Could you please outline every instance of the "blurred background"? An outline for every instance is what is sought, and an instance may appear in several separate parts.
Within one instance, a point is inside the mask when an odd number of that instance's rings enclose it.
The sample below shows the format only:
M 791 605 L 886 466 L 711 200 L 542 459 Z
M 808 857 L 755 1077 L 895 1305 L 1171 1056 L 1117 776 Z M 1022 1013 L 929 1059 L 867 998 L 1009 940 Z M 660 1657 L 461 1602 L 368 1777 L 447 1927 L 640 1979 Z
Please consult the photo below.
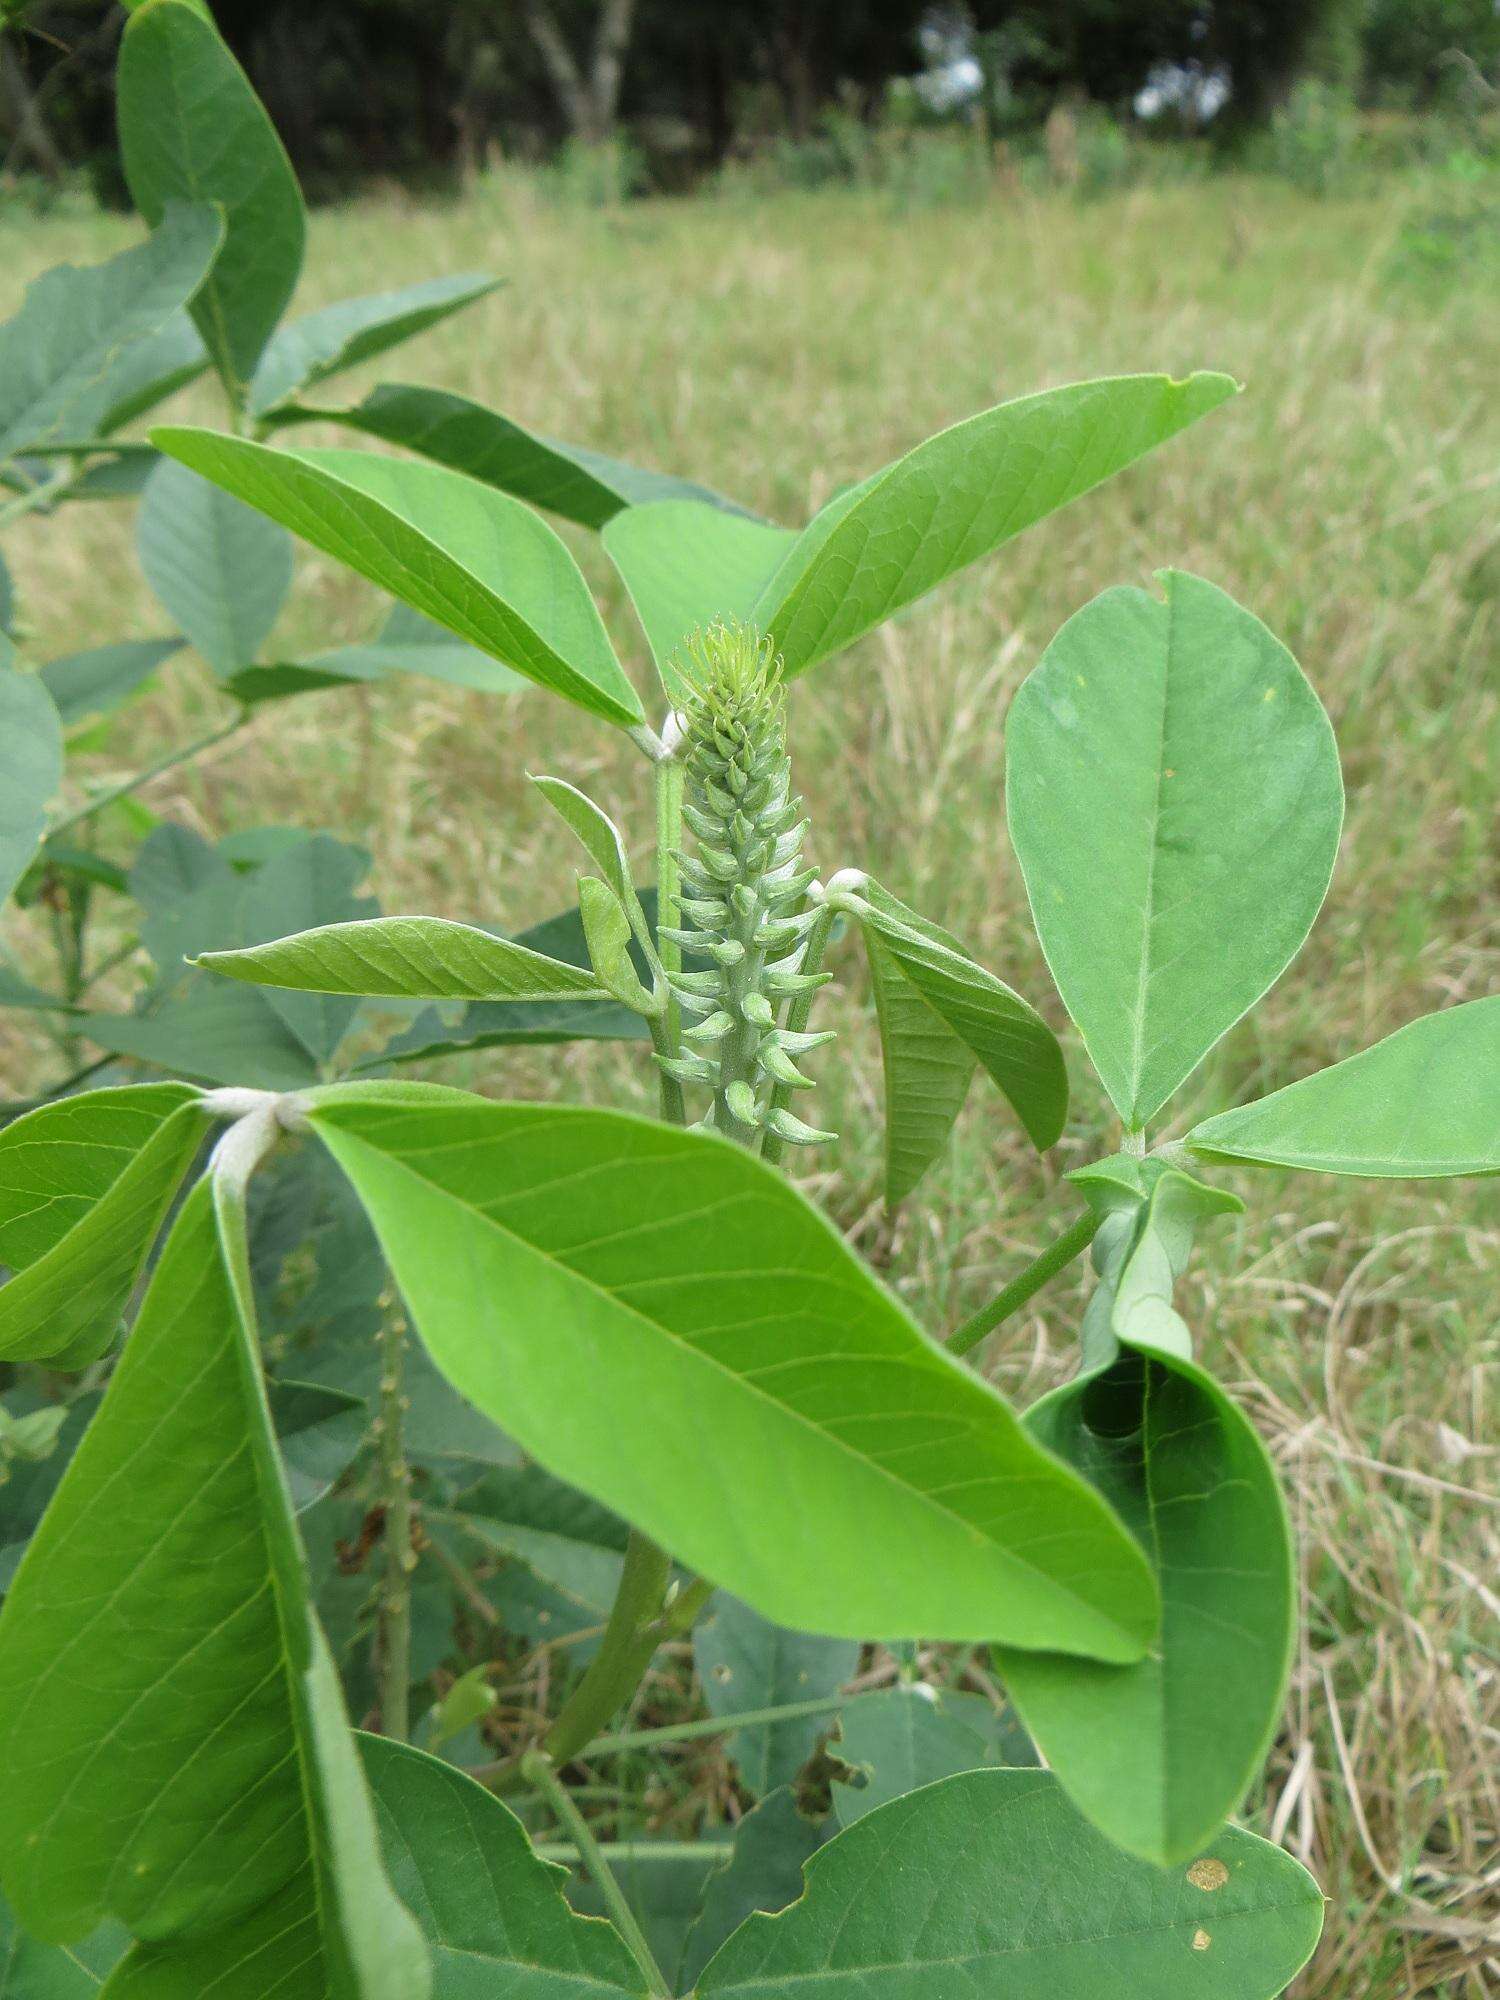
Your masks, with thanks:
M 306 186 L 328 193 L 384 176 L 427 185 L 459 184 L 503 159 L 542 161 L 599 196 L 674 191 L 748 177 L 759 185 L 875 182 L 926 195 L 1007 170 L 1099 188 L 1150 170 L 1189 170 L 1249 160 L 1317 185 L 1356 169 L 1469 149 L 1482 158 L 1500 58 L 1500 11 L 1491 0 L 974 0 L 932 5 L 909 0 L 563 0 L 222 0 L 216 18 L 272 113 Z M 92 0 L 35 0 L 23 10 L 31 37 L 4 45 L 0 122 L 8 181 L 25 172 L 53 185 L 83 173 L 105 200 L 123 198 L 113 147 L 110 61 L 124 11 Z
M 864 865 L 1040 1004 L 1065 1035 L 1004 834 L 1002 730 L 1009 699 L 1061 622 L 1096 592 L 1170 563 L 1209 577 L 1261 616 L 1296 651 L 1336 724 L 1350 803 L 1338 873 L 1313 939 L 1272 996 L 1219 1046 L 1177 1101 L 1179 1125 L 1354 1052 L 1429 1009 L 1500 990 L 1500 526 L 1500 9 L 1493 0 L 1050 0 L 943 7 L 845 0 L 216 0 L 215 14 L 264 99 L 317 207 L 297 309 L 458 271 L 491 270 L 503 288 L 402 356 L 397 374 L 472 396 L 543 432 L 706 482 L 778 520 L 799 525 L 835 490 L 972 410 L 1057 382 L 1136 369 L 1225 368 L 1247 387 L 1223 412 L 892 622 L 798 689 L 793 744 L 821 868 Z M 1493 1371 L 1500 1251 L 1493 1185 L 1330 1184 L 1244 1176 L 1247 1214 L 1207 1234 L 1183 1307 L 1273 1450 L 1292 1495 L 1305 1568 L 1304 1635 L 1286 1725 L 1247 1817 L 1311 1864 L 1331 1898 L 1325 1945 L 1294 1991 L 1305 2000 L 1488 2000 L 1496 1985 L 1500 1731 Z M 554 703 L 408 679 L 296 705 L 148 788 L 149 814 L 214 838 L 276 818 L 366 844 L 381 905 L 521 929 L 569 900 L 573 859 L 540 821 L 524 772 L 563 772 L 651 843 L 642 760 Z M 880 1218 L 880 1070 L 860 964 L 844 953 L 829 1008 L 842 1037 L 815 1104 L 846 1143 L 806 1184 L 931 1327 L 956 1324 L 1052 1232 L 1058 1172 L 1111 1149 L 1111 1124 L 1072 1040 L 1078 1115 L 1055 1161 L 1038 1162 L 976 1091 L 949 1156 L 893 1235 Z M 0 46 L 0 314 L 60 258 L 90 263 L 137 239 L 115 163 L 111 73 L 122 10 L 36 0 Z M 38 658 L 160 627 L 114 510 L 78 506 L 61 532 L 29 517 L 9 537 Z M 488 1091 L 646 1101 L 637 1057 L 581 1046 L 449 1059 L 433 1076 Z M 77 746 L 86 770 L 131 768 L 202 731 L 223 704 L 201 672 L 176 660 L 101 738 Z M 1078 1267 L 989 1343 L 987 1372 L 1024 1403 L 1067 1373 L 1087 1281 Z M 351 574 L 303 550 L 274 657 L 291 661 L 367 634 L 382 609 Z M 643 689 L 651 670 L 622 592 L 593 537 L 569 537 Z M 689 1833 L 722 1772 L 708 1746 L 653 1824 Z M 5 1082 L 20 1090 L 41 1058 L 19 1025 L 2 1045 Z M 223 422 L 203 384 L 177 406 L 188 419 Z M 388 363 L 340 382 L 354 402 Z

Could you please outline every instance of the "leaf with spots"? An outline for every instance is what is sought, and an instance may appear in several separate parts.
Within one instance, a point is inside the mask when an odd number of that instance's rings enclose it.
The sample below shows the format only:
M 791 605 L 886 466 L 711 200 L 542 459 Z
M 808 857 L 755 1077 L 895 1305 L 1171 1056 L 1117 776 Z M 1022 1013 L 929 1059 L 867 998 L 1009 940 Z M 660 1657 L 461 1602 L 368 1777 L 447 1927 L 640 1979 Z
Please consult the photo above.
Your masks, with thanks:
M 1080 1817 L 1050 1773 L 996 1769 L 953 1776 L 885 1804 L 821 1848 L 807 1864 L 804 1897 L 778 1916 L 752 1916 L 715 1955 L 697 1982 L 696 2000 L 925 2000 L 947 1995 L 1004 1996 L 1004 2000 L 1100 2000 L 1107 1994 L 1144 2000 L 1273 2000 L 1307 1960 L 1321 1931 L 1323 1899 L 1311 1877 L 1290 1856 L 1244 1831 L 1226 1830 L 1188 1870 L 1163 1871 L 1120 1853 Z

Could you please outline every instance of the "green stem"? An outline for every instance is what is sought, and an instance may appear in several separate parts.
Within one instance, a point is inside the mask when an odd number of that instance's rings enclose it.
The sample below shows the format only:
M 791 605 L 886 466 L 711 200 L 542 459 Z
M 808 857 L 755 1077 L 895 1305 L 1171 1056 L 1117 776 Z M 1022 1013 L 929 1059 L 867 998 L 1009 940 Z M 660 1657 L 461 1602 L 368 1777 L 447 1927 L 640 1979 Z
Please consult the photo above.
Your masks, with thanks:
M 1098 1230 L 1099 1222 L 1091 1210 L 1077 1219 L 1067 1231 L 1034 1259 L 991 1301 L 962 1324 L 947 1341 L 949 1352 L 965 1354 L 1020 1307 L 1087 1247 Z
M 657 911 L 658 930 L 680 925 L 680 869 L 676 858 L 683 840 L 684 766 L 676 756 L 664 756 L 655 763 Z M 652 1039 L 657 1053 L 672 1058 L 681 1052 L 681 1016 L 678 1001 L 669 993 L 665 1017 L 651 1022 Z M 681 1082 L 662 1071 L 660 1075 L 660 1104 L 663 1121 L 680 1125 L 687 1121 Z M 669 974 L 681 970 L 681 948 L 674 940 L 657 935 L 657 951 L 664 969 Z
M 549 1758 L 534 1749 L 522 1759 L 522 1774 L 551 1807 L 559 1823 L 571 1834 L 582 1862 L 597 1887 L 608 1912 L 646 1980 L 649 1991 L 660 2000 L 669 2000 L 671 1991 L 591 1829 L 559 1780 Z
M 720 1862 L 732 1853 L 734 1843 L 727 1841 L 674 1842 L 664 1848 L 661 1842 L 624 1842 L 595 1842 L 596 1852 L 605 1860 L 617 1859 L 629 1862 L 642 1857 L 659 1858 L 665 1853 L 683 1864 Z M 577 1866 L 582 1854 L 574 1842 L 533 1842 L 532 1851 L 542 1859 Z
M 567 1764 L 625 1705 L 637 1689 L 661 1638 L 658 1622 L 671 1572 L 671 1557 L 637 1529 L 631 1529 L 619 1588 L 598 1653 L 543 1739 L 543 1749 L 553 1764 Z
M 77 467 L 69 460 L 65 470 L 50 479 L 29 488 L 0 507 L 0 526 L 59 499 L 78 476 Z
M 690 1722 L 599 1736 L 586 1746 L 581 1754 L 588 1757 L 619 1754 L 680 1741 L 687 1741 L 731 1733 L 740 1730 L 833 1713 L 848 1705 L 849 1698 L 843 1694 L 728 1715 L 696 1719 Z
M 803 974 L 813 975 L 821 971 L 827 947 L 838 912 L 834 906 L 826 902 L 808 933 L 799 969 Z M 784 1025 L 788 1031 L 799 1034 L 807 1031 L 815 992 L 809 990 L 796 995 L 790 1002 Z M 773 1164 L 779 1163 L 785 1150 L 785 1142 L 773 1132 L 768 1131 L 763 1135 L 762 1158 Z M 788 1108 L 793 1093 L 790 1086 L 779 1082 L 774 1086 L 767 1112 Z
M 237 732 L 249 720 L 250 710 L 241 707 L 230 720 L 164 756 L 134 775 L 102 793 L 96 795 L 49 827 L 45 839 L 54 839 L 108 806 L 173 768 L 188 761 Z
M 383 1510 L 383 1566 L 375 1628 L 377 1679 L 381 1733 L 404 1742 L 410 1737 L 409 1693 L 411 1678 L 411 1578 L 417 1562 L 413 1543 L 410 1474 L 404 1451 L 404 1374 L 406 1325 L 398 1302 L 387 1294 L 378 1341 L 380 1358 L 380 1409 L 376 1427 L 378 1451 L 378 1497 Z

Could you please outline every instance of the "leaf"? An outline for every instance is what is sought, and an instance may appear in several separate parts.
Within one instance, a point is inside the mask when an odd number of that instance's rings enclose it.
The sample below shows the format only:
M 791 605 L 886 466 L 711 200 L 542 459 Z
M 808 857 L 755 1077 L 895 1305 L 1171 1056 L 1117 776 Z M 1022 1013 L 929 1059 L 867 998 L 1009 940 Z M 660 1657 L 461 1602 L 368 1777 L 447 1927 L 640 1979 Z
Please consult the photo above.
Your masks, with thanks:
M 1186 1328 L 1171 1306 L 1171 1280 L 1186 1262 L 1193 1226 L 1234 1203 L 1171 1169 L 1124 1160 L 1074 1175 L 1107 1217 L 1095 1244 L 1101 1284 L 1085 1322 L 1085 1373 L 1028 1411 L 1027 1424 L 1040 1441 L 1088 1477 L 1137 1536 L 1156 1570 L 1164 1601 L 1161 1640 L 1144 1661 L 1094 1674 L 1089 1663 L 1039 1654 L 997 1653 L 1011 1696 L 1059 1780 L 1090 1821 L 1126 1851 L 1163 1867 L 1190 1858 L 1234 1809 L 1261 1764 L 1280 1717 L 1296 1634 L 1295 1572 L 1289 1527 L 1271 1463 L 1251 1424 L 1192 1359 Z M 1130 1204 L 1119 1199 L 1123 1179 L 1133 1172 L 1142 1191 Z
M 733 1844 L 724 1865 L 708 1879 L 701 1913 L 687 1937 L 681 1976 L 685 1986 L 691 1987 L 720 1946 L 755 1911 L 773 1914 L 795 1902 L 802 1894 L 804 1865 L 828 1835 L 827 1823 L 817 1824 L 800 1813 L 790 1787 L 783 1786 L 762 1799 L 736 1823 Z
M 686 689 L 673 659 L 693 632 L 719 618 L 748 619 L 765 585 L 797 538 L 790 531 L 691 500 L 664 500 L 622 511 L 606 525 L 601 539 L 626 584 L 668 695 L 679 702 Z
M 97 2000 L 100 1988 L 129 1941 L 125 1933 L 116 1925 L 106 1925 L 76 1946 L 40 1944 L 19 1931 L 4 1900 L 0 1896 L 0 1995 L 5 2000 Z
M 137 522 L 137 552 L 143 574 L 158 600 L 221 679 L 254 661 L 281 611 L 293 579 L 293 550 L 287 531 L 171 459 L 163 459 L 147 481 Z M 176 0 L 156 0 L 156 4 L 176 4 Z
M 240 927 L 243 938 L 253 941 L 274 938 L 289 925 L 338 927 L 339 920 L 368 921 L 379 906 L 374 898 L 355 895 L 355 888 L 368 872 L 371 859 L 364 850 L 321 834 L 297 843 L 259 867 L 243 891 Z M 271 991 L 264 995 L 272 1009 L 320 1065 L 330 1062 L 358 1012 L 358 1001 L 312 993 Z M 265 949 L 264 943 L 254 943 L 251 949 Z
M 63 656 L 40 667 L 37 676 L 47 690 L 66 728 L 89 716 L 111 714 L 144 684 L 162 663 L 180 649 L 182 642 L 177 637 L 119 642 Z
M 125 174 L 135 206 L 154 224 L 173 199 L 217 204 L 224 221 L 223 248 L 192 304 L 193 318 L 226 385 L 239 397 L 295 289 L 302 265 L 306 221 L 299 187 L 273 124 L 207 13 L 183 0 L 147 0 L 133 12 L 122 37 L 117 74 L 119 136 Z
M 580 995 L 600 998 L 600 989 L 590 972 L 542 957 L 513 942 L 468 925 L 427 917 L 393 917 L 329 926 L 244 950 L 205 953 L 199 963 L 232 979 L 311 992 L 436 999 L 530 1000 Z
M 693 482 L 633 466 L 585 448 L 548 439 L 465 397 L 439 389 L 403 384 L 382 384 L 353 409 L 282 410 L 279 421 L 334 421 L 414 452 L 582 526 L 597 530 L 622 509 L 665 499 L 692 499 L 737 515 L 747 510 Z
M 978 1059 L 924 1000 L 872 926 L 863 931 L 881 1045 L 885 1096 L 885 1200 L 892 1209 L 909 1195 L 942 1152 L 966 1098 Z M 957 941 L 927 924 L 924 932 L 962 953 Z
M 253 416 L 264 417 L 295 395 L 337 373 L 395 347 L 493 292 L 501 281 L 482 274 L 456 274 L 333 304 L 284 325 L 273 335 L 259 361 L 249 391 L 248 406 Z
M 171 1083 L 106 1088 L 56 1100 L 9 1122 L 0 1131 L 0 1261 L 18 1271 L 53 1250 L 90 1212 L 173 1113 L 199 1096 L 190 1085 Z
M 806 1895 L 778 1918 L 752 1917 L 711 1961 L 696 1989 L 699 2000 L 787 2000 L 802 1989 L 838 2000 L 929 2000 L 946 1993 L 1003 1994 L 1006 2000 L 1096 2000 L 1113 1993 L 1148 2000 L 1272 2000 L 1308 1959 L 1322 1927 L 1322 1899 L 1312 1878 L 1290 1856 L 1238 1829 L 1221 1834 L 1191 1871 L 1163 1872 L 1120 1854 L 1078 1817 L 1049 1773 L 998 1769 L 955 1776 L 890 1802 L 824 1846 L 806 1866 Z
M 510 1565 L 489 1588 L 508 1629 L 540 1643 L 604 1624 L 618 1591 L 628 1530 L 618 1517 L 536 1465 L 494 1468 L 456 1497 L 449 1521 L 468 1538 L 467 1559 L 471 1560 L 475 1544 L 509 1559 Z M 596 1642 L 578 1645 L 574 1656 L 585 1660 L 596 1648 Z
M 374 1235 L 350 1188 L 319 1144 L 306 1142 L 291 1152 L 281 1148 L 253 1182 L 255 1278 L 267 1352 L 275 1355 L 277 1369 L 300 1385 L 316 1384 L 363 1401 L 367 1426 L 376 1414 L 382 1369 L 378 1342 L 388 1278 Z M 509 1464 L 517 1457 L 516 1448 L 484 1417 L 465 1403 L 437 1372 L 419 1342 L 411 1342 L 406 1351 L 403 1389 L 408 1404 L 402 1433 L 409 1460 L 419 1468 L 437 1467 L 454 1477 L 472 1478 L 476 1464 Z
M 858 1670 L 860 1647 L 858 1641 L 828 1638 L 775 1626 L 738 1600 L 720 1591 L 693 1636 L 694 1659 L 709 1712 L 718 1717 L 834 1696 Z M 832 1725 L 832 1713 L 736 1730 L 725 1742 L 747 1788 L 761 1798 L 792 1781 Z
M 268 1402 L 280 1452 L 291 1506 L 298 1514 L 316 1504 L 349 1467 L 365 1441 L 368 1418 L 367 1406 L 361 1398 L 344 1392 L 284 1378 L 268 1386 Z
M 46 827 L 46 807 L 61 786 L 63 771 L 62 724 L 50 695 L 37 677 L 0 664 L 0 903 L 11 894 L 39 846 Z
M 645 2000 L 646 1988 L 629 1950 L 610 1924 L 574 1915 L 561 1890 L 567 1872 L 536 1857 L 522 1824 L 502 1802 L 448 1763 L 387 1739 L 361 1734 L 358 1746 L 376 1805 L 382 1847 L 391 1880 L 430 1943 L 434 1972 L 432 2000 L 475 2000 L 500 1993 L 518 2000 L 583 2000 L 607 1992 Z
M 1365 1177 L 1435 1177 L 1492 1175 L 1500 1171 L 1500 995 L 1457 1005 L 1412 1021 L 1372 1047 L 1258 1100 L 1201 1122 L 1187 1137 L 1188 1146 L 1202 1157 Z
M 367 452 L 331 450 L 292 452 L 192 429 L 168 428 L 152 433 L 158 447 L 517 672 L 610 721 L 630 725 L 643 719 L 640 703 L 618 662 L 583 578 L 565 545 L 529 508 L 477 482 L 432 465 L 406 463 Z
M 957 571 L 1123 468 L 1238 392 L 1229 376 L 1200 372 L 1180 382 L 1158 375 L 1121 376 L 1062 387 L 1001 404 L 939 433 L 826 509 L 835 517 L 831 530 L 816 516 L 756 604 L 755 621 L 773 637 L 791 678 L 844 647 Z
M 359 1084 L 331 1088 L 310 1100 L 309 1120 L 358 1189 L 432 1357 L 458 1389 L 558 1476 L 594 1495 L 777 1623 L 855 1638 L 875 1629 L 948 1638 L 1008 1637 L 1119 1658 L 1138 1657 L 1156 1624 L 1143 1558 L 1094 1497 L 1030 1445 L 1002 1399 L 925 1338 L 819 1214 L 775 1172 L 728 1142 L 609 1112 L 487 1102 L 430 1086 Z M 651 1427 L 621 1422 L 621 1412 L 650 1408 Z
M 958 1773 L 982 1768 L 1035 1766 L 1037 1759 L 1023 1728 L 982 1695 L 935 1688 L 923 1682 L 907 1682 L 856 1698 L 842 1711 L 839 1759 L 864 1775 L 862 1786 L 836 1782 L 831 1791 L 840 1826 L 847 1827 L 893 1799 Z
M 118 395 L 131 384 L 138 355 L 149 348 L 206 278 L 223 238 L 222 224 L 211 208 L 173 203 L 148 241 L 86 270 L 63 264 L 33 283 L 19 313 L 0 329 L 0 463 L 27 448 L 98 435 Z
M 1007 730 L 1008 820 L 1043 948 L 1060 992 L 1126 1128 L 1144 1127 L 1226 1031 L 1266 992 L 1300 948 L 1323 900 L 1336 856 L 1344 806 L 1338 756 L 1328 718 L 1293 658 L 1260 621 L 1202 579 L 1167 571 L 1162 600 L 1130 587 L 1108 590 L 1068 621 L 1014 699 Z
M 180 309 L 172 313 L 158 331 L 131 348 L 111 372 L 110 387 L 113 400 L 96 427 L 98 437 L 107 437 L 202 374 L 210 364 L 208 353 L 187 309 Z M 148 472 L 157 455 L 146 447 L 136 447 L 121 464 L 144 462 Z M 94 497 L 76 492 L 71 497 Z
M 902 1071 L 898 1086 L 888 1099 L 888 1126 L 894 1101 L 900 1139 L 887 1140 L 900 1156 L 897 1187 L 920 1159 L 924 1169 L 944 1141 L 962 1100 L 957 1095 L 957 1052 L 941 1045 L 943 1029 L 974 1056 L 1009 1102 L 1039 1152 L 1055 1144 L 1067 1122 L 1068 1090 L 1066 1067 L 1059 1042 L 1037 1012 L 1022 998 L 970 958 L 948 933 L 925 921 L 871 881 L 846 903 L 865 934 L 893 960 L 909 991 L 899 996 L 899 1014 L 888 991 L 886 1015 L 897 1037 L 891 1045 L 882 1040 L 889 1084 L 893 1064 Z M 911 999 L 922 1002 L 931 1017 L 927 1040 L 920 1035 L 911 1009 Z
M 585 793 L 565 781 L 547 776 L 532 775 L 531 782 L 579 840 L 629 921 L 632 932 L 643 947 L 654 951 L 654 935 L 635 890 L 626 846 L 617 825 Z
M 101 1049 L 209 1083 L 284 1091 L 301 1089 L 320 1081 L 319 1068 L 301 1040 L 293 1034 L 259 992 L 204 979 L 195 983 L 186 995 L 149 1013 L 114 1015 L 91 1013 L 76 1016 L 76 1031 Z
M 532 682 L 403 603 L 394 604 L 377 637 L 313 656 L 301 669 L 285 667 L 278 671 L 314 673 L 346 681 L 381 679 L 396 673 L 414 673 L 486 693 L 507 694 L 528 689 Z
M 44 1942 L 81 1937 L 110 1914 L 140 1938 L 110 1983 L 111 2000 L 196 2000 L 210 1990 L 228 2000 L 323 2000 L 334 1990 L 358 2000 L 422 2000 L 428 1989 L 425 1948 L 381 1872 L 373 1823 L 326 1644 L 309 1609 L 306 1574 L 271 1429 L 230 1199 L 202 1181 L 181 1210 L 120 1365 L 0 1611 L 0 1732 L 7 1787 L 0 1870 L 19 1919 Z
M 166 1113 L 132 1158 L 121 1160 L 120 1138 L 133 1112 L 119 1101 L 131 1093 L 107 1091 L 111 1105 L 61 1118 L 64 1106 L 47 1106 L 18 1121 L 4 1133 L 5 1204 L 17 1216 L 4 1233 L 31 1245 L 55 1225 L 55 1215 L 23 1210 L 20 1204 L 55 1200 L 78 1219 L 41 1254 L 30 1260 L 0 1289 L 0 1361 L 43 1360 L 64 1371 L 88 1366 L 109 1348 L 162 1223 L 207 1133 L 197 1094 L 181 1090 L 178 1105 Z M 109 1133 L 102 1159 L 80 1160 L 71 1151 L 93 1129 Z M 44 1192 L 50 1179 L 60 1183 L 56 1197 Z M 136 1123 L 144 1124 L 152 1114 L 134 1113 Z

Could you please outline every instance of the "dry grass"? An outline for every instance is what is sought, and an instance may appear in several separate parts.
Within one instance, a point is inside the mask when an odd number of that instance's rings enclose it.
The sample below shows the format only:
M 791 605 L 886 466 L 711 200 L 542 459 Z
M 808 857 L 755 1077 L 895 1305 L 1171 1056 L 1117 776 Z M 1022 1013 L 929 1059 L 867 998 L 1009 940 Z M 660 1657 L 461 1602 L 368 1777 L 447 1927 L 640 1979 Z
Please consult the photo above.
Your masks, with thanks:
M 1204 573 L 1266 617 L 1301 657 L 1338 727 L 1350 800 L 1342 858 L 1324 919 L 1280 989 L 1216 1051 L 1182 1095 L 1177 1123 L 1350 1052 L 1426 1009 L 1500 988 L 1495 802 L 1500 765 L 1496 381 L 1500 312 L 1478 284 L 1432 296 L 1390 280 L 1389 253 L 1411 190 L 1361 202 L 1311 203 L 1263 182 L 1126 192 L 1088 207 L 1049 197 L 896 218 L 872 196 L 825 196 L 569 214 L 507 179 L 450 208 L 376 200 L 315 220 L 306 303 L 473 265 L 505 273 L 509 289 L 400 360 L 398 373 L 469 392 L 553 433 L 706 479 L 789 521 L 936 426 L 1003 396 L 1079 376 L 1147 367 L 1221 366 L 1248 384 L 1239 402 L 854 650 L 798 694 L 793 731 L 823 864 L 867 866 L 1058 1016 L 1003 834 L 1001 735 L 1008 699 L 1061 619 L 1098 590 L 1168 563 Z M 1238 1388 L 1282 1464 L 1306 1556 L 1306 1628 L 1286 1723 L 1252 1813 L 1316 1870 L 1331 1900 L 1325 1944 L 1296 1991 L 1305 2000 L 1477 1999 L 1500 1989 L 1495 1427 L 1490 1408 L 1500 1236 L 1493 1186 L 1375 1186 L 1243 1176 L 1248 1214 L 1205 1242 L 1194 1312 L 1206 1360 Z M 281 817 L 367 840 L 383 904 L 521 925 L 564 903 L 573 863 L 526 794 L 525 770 L 563 770 L 649 833 L 644 769 L 628 746 L 539 697 L 505 704 L 422 683 L 284 709 L 228 754 L 154 788 L 151 805 L 213 830 Z M 1057 1166 L 1028 1159 L 994 1099 L 975 1093 L 952 1156 L 889 1245 L 877 1229 L 879 1073 L 856 965 L 846 957 L 831 1010 L 846 1040 L 817 1103 L 848 1135 L 839 1166 L 812 1184 L 932 1327 L 953 1323 L 1055 1228 Z M 122 517 L 101 508 L 8 538 L 42 654 L 159 626 L 135 573 Z M 1064 1371 L 1083 1296 L 1079 1275 L 1060 1282 L 994 1344 L 990 1365 L 1009 1390 L 1029 1397 Z M 641 1093 L 622 1056 L 599 1051 L 450 1063 L 445 1076 L 492 1090 Z M 201 725 L 211 704 L 200 671 L 179 663 L 94 759 L 122 769 Z M 373 621 L 370 592 L 315 557 L 304 562 L 278 651 L 355 636 Z M 80 218 L 4 228 L 7 291 L 60 255 L 97 256 L 117 226 Z M 1059 1165 L 1095 1156 L 1114 1142 L 1080 1057 L 1077 1114 Z M 595 548 L 583 546 L 622 647 L 642 650 Z

